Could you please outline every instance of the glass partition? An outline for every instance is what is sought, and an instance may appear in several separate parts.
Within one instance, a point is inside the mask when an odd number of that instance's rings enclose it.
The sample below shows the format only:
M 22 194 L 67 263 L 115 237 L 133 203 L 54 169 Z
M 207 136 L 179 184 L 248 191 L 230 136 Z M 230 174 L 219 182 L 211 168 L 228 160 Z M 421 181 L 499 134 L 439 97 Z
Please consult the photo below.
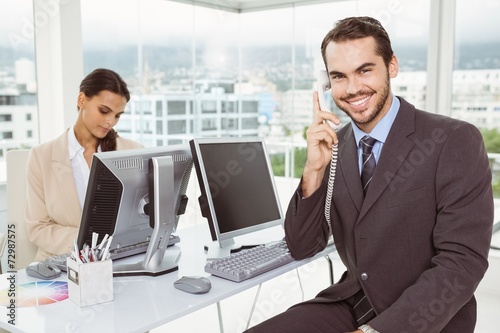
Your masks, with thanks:
M 474 2 L 463 0 L 457 0 L 456 9 L 456 18 L 455 55 L 453 79 L 452 116 L 473 123 L 482 131 L 486 147 L 490 157 L 493 175 L 493 186 L 495 198 L 500 195 L 500 49 L 500 37 L 496 32 L 500 27 L 500 22 L 496 16 L 500 8 L 500 1 L 486 1 L 479 6 Z
M 36 73 L 35 68 L 34 35 L 37 25 L 46 24 L 49 14 L 45 18 L 41 17 L 34 23 L 33 16 L 33 5 L 31 0 L 5 0 L 0 2 L 0 164 L 4 164 L 5 154 L 9 149 L 28 148 L 38 143 L 38 119 Z M 4 172 L 0 172 L 0 179 L 6 178 Z

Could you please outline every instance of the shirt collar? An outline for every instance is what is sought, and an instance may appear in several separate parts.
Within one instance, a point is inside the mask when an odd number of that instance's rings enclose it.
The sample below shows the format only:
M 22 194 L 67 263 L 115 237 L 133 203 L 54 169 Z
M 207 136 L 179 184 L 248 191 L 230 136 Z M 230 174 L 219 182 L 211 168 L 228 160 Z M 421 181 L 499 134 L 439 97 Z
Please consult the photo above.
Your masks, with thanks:
M 68 141 L 69 155 L 69 159 L 71 160 L 82 150 L 84 150 L 83 146 L 81 146 L 76 138 L 76 136 L 74 132 L 74 125 L 69 129 L 68 134 Z M 98 152 L 102 152 L 101 145 L 99 144 L 97 151 Z
M 392 94 L 392 102 L 389 110 L 383 118 L 378 122 L 370 133 L 366 133 L 357 127 L 357 126 L 351 119 L 351 122 L 357 146 L 359 147 L 359 143 L 362 137 L 366 135 L 369 135 L 374 138 L 381 143 L 385 143 L 387 137 L 394 121 L 396 117 L 400 107 L 400 101 L 396 96 Z
M 79 143 L 76 138 L 74 131 L 74 126 L 73 126 L 69 129 L 68 134 L 68 139 L 69 157 L 71 161 L 76 155 L 77 155 L 79 151 L 84 149 Z

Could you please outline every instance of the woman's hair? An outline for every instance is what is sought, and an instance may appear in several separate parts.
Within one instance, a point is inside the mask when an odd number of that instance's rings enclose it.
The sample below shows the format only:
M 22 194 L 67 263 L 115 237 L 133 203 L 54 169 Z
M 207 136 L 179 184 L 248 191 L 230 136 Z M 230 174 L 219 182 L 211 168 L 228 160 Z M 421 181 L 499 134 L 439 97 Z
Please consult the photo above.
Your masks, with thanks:
M 323 40 L 321 46 L 321 51 L 325 67 L 327 67 L 325 54 L 327 45 L 331 42 L 341 42 L 369 37 L 373 37 L 375 41 L 376 45 L 375 51 L 377 55 L 381 56 L 386 66 L 388 66 L 394 54 L 391 45 L 390 39 L 386 31 L 378 20 L 367 16 L 363 17 L 350 17 L 337 21 L 333 29 L 329 31 Z
M 80 85 L 80 92 L 84 93 L 87 98 L 91 98 L 96 95 L 105 90 L 112 92 L 125 98 L 127 102 L 130 100 L 130 94 L 126 82 L 115 72 L 111 70 L 102 68 L 98 68 L 93 71 L 83 79 Z M 117 132 L 113 129 L 111 129 L 106 136 L 102 139 L 100 143 L 102 151 L 107 151 L 116 150 L 116 139 L 118 136 Z

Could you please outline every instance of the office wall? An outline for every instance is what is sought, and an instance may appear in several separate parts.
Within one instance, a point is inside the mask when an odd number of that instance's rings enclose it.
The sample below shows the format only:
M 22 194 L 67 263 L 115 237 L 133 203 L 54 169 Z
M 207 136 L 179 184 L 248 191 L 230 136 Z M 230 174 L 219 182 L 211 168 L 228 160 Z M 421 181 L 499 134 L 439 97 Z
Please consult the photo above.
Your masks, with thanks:
M 7 234 L 7 217 L 6 188 L 6 184 L 4 183 L 0 183 L 0 232 Z M 5 255 L 0 258 L 1 264 L 2 269 L 5 270 L 6 264 L 5 253 L 3 254 Z

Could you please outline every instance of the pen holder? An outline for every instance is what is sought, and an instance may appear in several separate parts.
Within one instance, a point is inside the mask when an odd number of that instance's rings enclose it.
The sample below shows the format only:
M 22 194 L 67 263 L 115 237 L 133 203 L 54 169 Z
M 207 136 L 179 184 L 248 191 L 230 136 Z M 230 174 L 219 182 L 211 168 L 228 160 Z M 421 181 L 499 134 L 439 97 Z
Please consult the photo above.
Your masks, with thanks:
M 79 264 L 71 258 L 67 258 L 68 295 L 71 300 L 81 307 L 112 301 L 114 296 L 113 289 L 113 273 L 112 260 L 99 261 Z

